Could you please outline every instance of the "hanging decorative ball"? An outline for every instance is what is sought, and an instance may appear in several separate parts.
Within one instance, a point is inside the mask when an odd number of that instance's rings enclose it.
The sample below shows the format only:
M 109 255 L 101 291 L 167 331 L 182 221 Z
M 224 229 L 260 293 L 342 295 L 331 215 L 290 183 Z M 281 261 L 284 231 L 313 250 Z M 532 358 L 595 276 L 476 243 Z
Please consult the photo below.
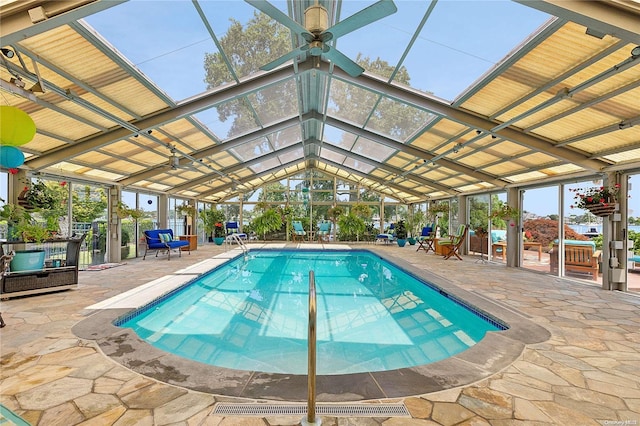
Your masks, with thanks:
M 32 118 L 25 112 L 16 107 L 10 106 L 0 106 L 0 141 L 2 145 L 9 146 L 21 146 L 31 141 L 35 135 L 36 131 L 36 127 Z
M 18 167 L 24 163 L 25 158 L 23 153 L 17 148 L 13 146 L 6 146 L 0 145 L 0 166 L 7 168 L 14 168 Z
M 153 202 L 150 198 L 147 202 L 150 206 Z

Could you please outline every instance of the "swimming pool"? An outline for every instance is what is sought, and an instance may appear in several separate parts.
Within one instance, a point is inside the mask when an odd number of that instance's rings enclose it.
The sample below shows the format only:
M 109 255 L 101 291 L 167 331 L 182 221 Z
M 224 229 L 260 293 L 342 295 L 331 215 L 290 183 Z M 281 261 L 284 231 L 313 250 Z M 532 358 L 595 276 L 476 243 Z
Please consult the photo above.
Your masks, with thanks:
M 427 284 L 406 271 L 367 251 L 251 250 L 248 262 L 241 256 L 201 277 L 161 300 L 152 303 L 118 321 L 117 325 L 131 328 L 142 338 L 157 348 L 203 363 L 232 369 L 273 373 L 306 374 L 307 365 L 308 289 L 308 271 L 314 270 L 318 296 L 318 374 L 331 375 L 390 370 L 427 364 L 450 357 L 467 349 L 482 339 L 487 332 L 506 328 L 502 323 L 437 288 Z

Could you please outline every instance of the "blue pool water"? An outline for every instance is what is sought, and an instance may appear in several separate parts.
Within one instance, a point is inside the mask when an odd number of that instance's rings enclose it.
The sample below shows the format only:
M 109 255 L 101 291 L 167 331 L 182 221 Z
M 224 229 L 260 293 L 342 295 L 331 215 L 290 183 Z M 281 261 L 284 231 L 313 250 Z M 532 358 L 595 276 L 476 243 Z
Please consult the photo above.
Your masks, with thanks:
M 246 260 L 242 256 L 206 274 L 165 299 L 137 312 L 118 325 L 132 328 L 139 336 L 160 349 L 203 363 L 235 369 L 276 373 L 307 374 L 308 293 L 310 269 L 314 271 L 317 291 L 317 374 L 342 374 L 389 370 L 426 364 L 447 358 L 468 348 L 483 338 L 486 332 L 504 329 L 495 321 L 477 314 L 474 309 L 442 295 L 440 291 L 368 251 L 294 251 L 252 250 Z

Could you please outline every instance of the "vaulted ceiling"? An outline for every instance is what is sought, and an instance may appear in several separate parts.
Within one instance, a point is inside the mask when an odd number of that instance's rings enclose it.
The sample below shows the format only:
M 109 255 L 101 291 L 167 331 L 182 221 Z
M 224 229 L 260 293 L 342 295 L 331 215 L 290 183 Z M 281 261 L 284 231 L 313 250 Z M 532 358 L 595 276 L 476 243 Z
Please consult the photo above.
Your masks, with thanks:
M 389 65 L 386 70 L 372 66 L 356 78 L 332 63 L 308 54 L 299 54 L 270 71 L 240 69 L 237 52 L 221 41 L 231 38 L 212 11 L 214 4 L 235 18 L 258 12 L 244 2 L 143 2 L 148 11 L 169 13 L 173 3 L 194 11 L 193 25 L 203 27 L 217 57 L 224 60 L 230 77 L 224 82 L 177 100 L 87 21 L 102 16 L 105 23 L 129 4 L 122 1 L 1 1 L 1 44 L 17 53 L 11 59 L 3 56 L 0 71 L 0 105 L 13 105 L 29 113 L 36 123 L 37 135 L 22 148 L 27 158 L 23 167 L 31 171 L 114 184 L 131 189 L 164 192 L 177 196 L 218 202 L 306 170 L 318 170 L 407 203 L 609 171 L 640 168 L 640 4 L 634 0 L 590 2 L 524 1 L 503 5 L 538 9 L 543 23 L 448 101 L 429 87 L 411 83 L 417 75 L 440 71 L 454 79 L 465 65 L 451 65 L 430 55 L 424 40 L 431 40 L 428 30 L 443 25 L 438 2 L 395 1 L 399 20 L 416 14 L 414 27 L 399 28 L 390 24 L 393 15 L 370 24 L 348 36 L 357 49 L 371 49 Z M 284 13 L 304 26 L 304 10 L 315 1 L 272 2 Z M 319 1 L 328 10 L 329 26 L 339 21 L 347 2 Z M 178 27 L 165 29 L 167 44 L 184 30 Z M 305 40 L 292 33 L 291 49 L 299 47 Z M 193 83 L 176 72 L 172 79 L 186 85 Z M 335 49 L 350 46 L 340 39 L 329 42 Z M 415 66 L 416 58 L 427 59 L 428 65 Z M 358 11 L 374 2 L 357 2 Z M 263 50 L 269 62 L 279 57 Z M 246 53 L 261 49 L 260 40 Z M 411 82 L 401 78 L 405 71 L 412 75 Z M 136 17 L 144 30 L 146 16 Z M 385 36 L 374 44 L 373 34 Z

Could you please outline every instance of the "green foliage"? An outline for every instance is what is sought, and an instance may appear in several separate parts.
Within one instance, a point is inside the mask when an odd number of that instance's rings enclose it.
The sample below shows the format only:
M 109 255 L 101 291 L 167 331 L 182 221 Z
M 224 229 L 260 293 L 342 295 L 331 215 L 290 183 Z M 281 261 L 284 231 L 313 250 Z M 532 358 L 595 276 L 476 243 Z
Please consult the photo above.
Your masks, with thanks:
M 127 246 L 130 242 L 130 235 L 129 231 L 123 228 L 122 230 L 121 237 L 121 246 Z
M 264 240 L 266 240 L 266 234 L 269 232 L 273 232 L 279 230 L 282 226 L 282 217 L 280 213 L 275 209 L 268 209 L 259 216 L 255 218 L 251 223 L 251 227 L 258 235 L 262 235 Z
M 360 235 L 364 233 L 366 229 L 366 225 L 363 219 L 350 212 L 349 214 L 340 216 L 338 219 L 339 235 L 339 239 L 345 241 L 354 241 L 358 240 Z
M 208 235 L 212 235 L 216 229 L 216 223 L 222 223 L 224 228 L 224 223 L 226 219 L 224 213 L 220 210 L 213 208 L 202 212 L 201 217 L 203 225 L 205 231 Z
M 72 195 L 73 201 L 73 220 L 77 222 L 92 222 L 101 217 L 103 217 L 107 208 L 107 196 L 103 188 L 94 188 L 86 184 L 84 187 L 73 191 Z
M 290 31 L 262 13 L 254 12 L 254 16 L 244 28 L 240 22 L 233 19 L 225 35 L 219 39 L 223 51 L 227 54 L 225 58 L 218 52 L 206 54 L 204 59 L 205 79 L 208 89 L 216 88 L 226 83 L 235 82 L 234 76 L 230 74 L 225 59 L 229 61 L 237 76 L 244 77 L 258 70 L 262 66 L 290 51 L 292 47 Z M 224 122 L 228 119 L 233 119 L 233 123 L 228 132 L 228 136 L 237 135 L 241 130 L 255 126 L 255 116 L 246 99 L 242 98 L 232 102 L 225 102 L 216 106 L 220 121 Z M 267 109 L 264 113 L 270 116 L 277 112 L 290 109 L 291 93 L 295 93 L 295 79 L 288 82 L 260 90 L 262 95 L 256 97 L 255 101 L 260 109 Z
M 406 239 L 407 237 L 407 231 L 405 221 L 401 220 L 396 224 L 395 230 L 395 234 L 397 239 Z
M 366 221 L 371 219 L 371 208 L 367 205 L 360 203 L 356 203 L 356 204 L 352 206 L 350 210 L 352 213 Z
M 19 205 L 13 204 L 4 204 L 0 209 L 0 218 L 10 224 L 17 223 L 22 220 L 30 220 L 31 216 L 29 212 Z

